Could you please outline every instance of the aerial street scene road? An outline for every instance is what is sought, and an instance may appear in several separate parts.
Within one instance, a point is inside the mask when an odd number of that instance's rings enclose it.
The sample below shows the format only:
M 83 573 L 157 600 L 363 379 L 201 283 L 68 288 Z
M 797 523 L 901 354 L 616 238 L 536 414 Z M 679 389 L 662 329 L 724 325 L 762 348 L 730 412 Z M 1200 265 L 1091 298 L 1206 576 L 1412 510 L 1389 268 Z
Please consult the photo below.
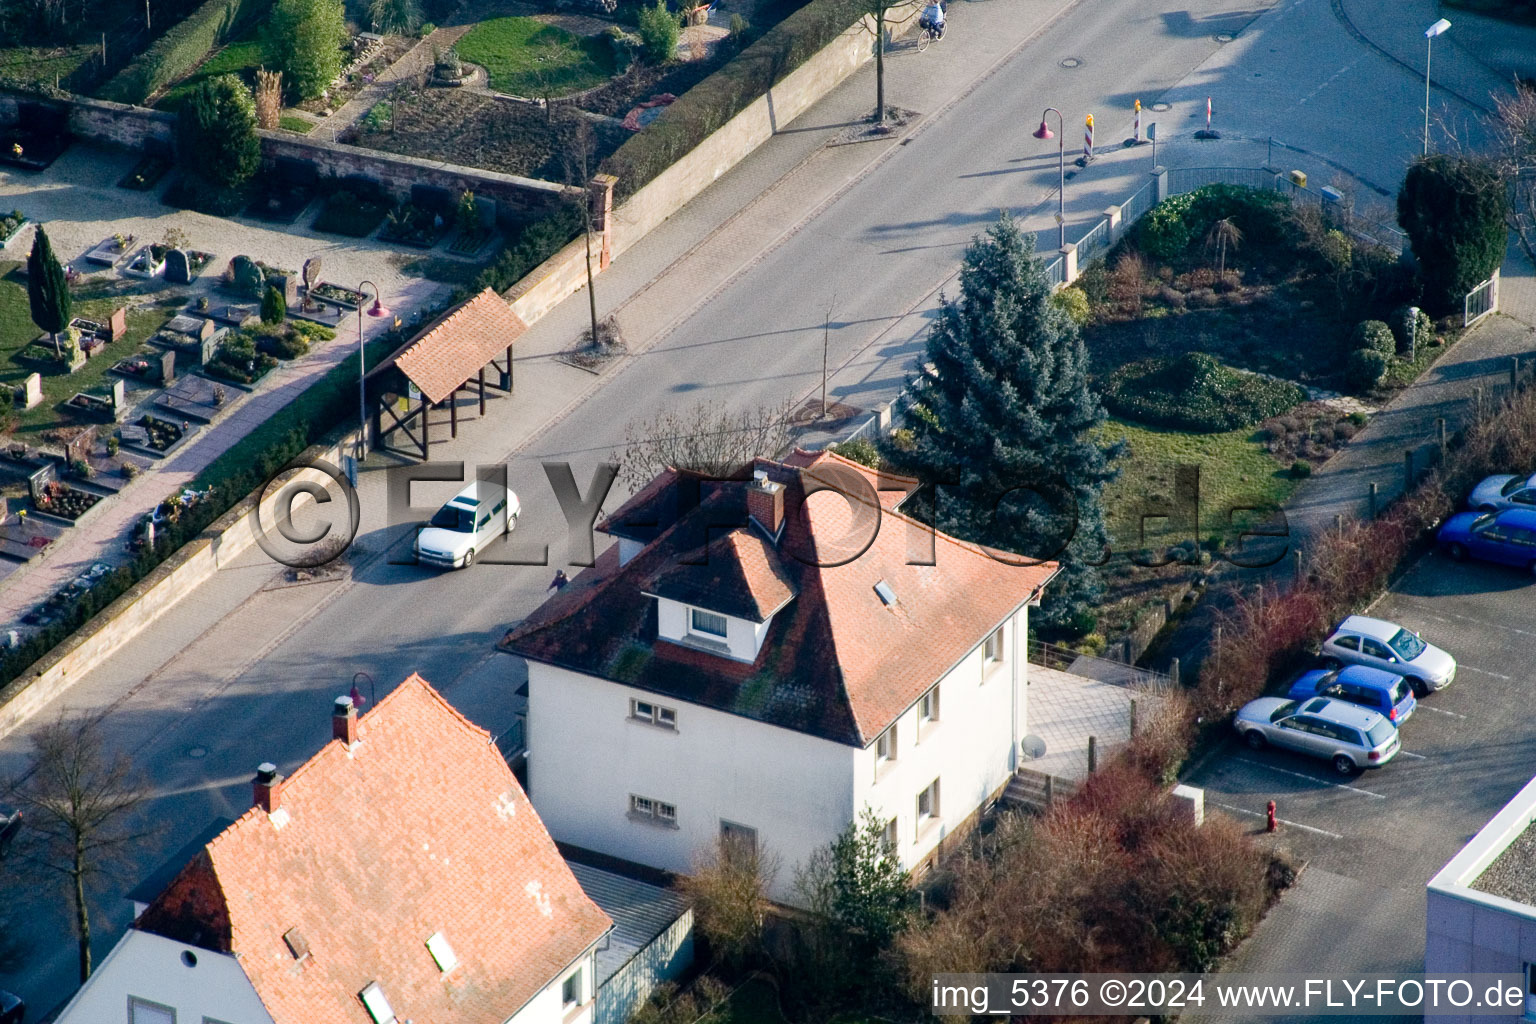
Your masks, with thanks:
M 1536 2 L 1483 0 L 0 0 L 0 447 L 0 1024 L 868 1024 L 948 1017 L 1052 1021 L 1536 1020 L 1536 734 L 1525 698 L 1536 654 Z

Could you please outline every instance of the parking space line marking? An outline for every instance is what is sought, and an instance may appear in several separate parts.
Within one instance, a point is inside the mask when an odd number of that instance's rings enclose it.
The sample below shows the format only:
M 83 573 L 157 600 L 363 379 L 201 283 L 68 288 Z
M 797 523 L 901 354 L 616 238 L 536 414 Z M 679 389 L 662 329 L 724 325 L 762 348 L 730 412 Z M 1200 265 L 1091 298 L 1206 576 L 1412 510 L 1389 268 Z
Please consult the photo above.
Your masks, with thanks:
M 1475 666 L 1471 666 L 1460 662 L 1459 667 L 1460 669 L 1474 672 L 1507 681 L 1512 681 L 1512 677 L 1482 669 Z
M 1462 714 L 1420 703 L 1418 707 L 1425 710 L 1465 720 L 1466 716 Z
M 1276 817 L 1277 823 L 1341 840 L 1343 836 L 1339 834 L 1286 819 Z M 1266 815 L 1243 808 L 1214 801 L 1211 801 L 1212 805 L 1229 811 L 1258 818 L 1265 818 Z
M 1536 636 L 1535 632 L 1467 616 L 1447 612 L 1449 618 L 1503 630 L 1525 636 Z M 1449 621 L 1445 618 L 1428 612 L 1421 612 L 1425 617 L 1438 619 L 1442 621 Z
M 1420 760 L 1427 760 L 1426 755 L 1419 754 L 1403 750 L 1399 750 L 1397 756 Z
M 1233 760 L 1289 775 L 1317 784 L 1346 790 L 1377 799 L 1386 799 L 1385 795 L 1369 791 L 1345 784 L 1328 781 L 1294 771 L 1277 767 L 1260 762 L 1245 758 L 1238 757 Z

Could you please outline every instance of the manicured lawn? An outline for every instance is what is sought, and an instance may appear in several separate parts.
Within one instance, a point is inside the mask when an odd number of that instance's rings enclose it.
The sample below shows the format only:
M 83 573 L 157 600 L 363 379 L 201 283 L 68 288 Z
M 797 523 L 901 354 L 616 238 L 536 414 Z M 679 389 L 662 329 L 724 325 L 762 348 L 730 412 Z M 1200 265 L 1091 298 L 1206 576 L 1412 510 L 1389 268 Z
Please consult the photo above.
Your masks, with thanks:
M 250 84 L 254 82 L 254 71 L 263 65 L 265 57 L 260 42 L 251 39 L 233 42 L 215 53 L 189 75 L 171 87 L 155 104 L 157 109 L 174 111 L 178 109 L 192 89 L 201 81 L 223 74 L 235 74 Z
M 19 413 L 18 435 L 23 436 L 61 425 L 62 421 L 56 405 L 78 392 L 93 392 L 111 379 L 108 371 L 112 365 L 136 351 L 171 313 L 165 309 L 129 310 L 127 338 L 114 341 L 74 374 L 60 373 L 50 375 L 40 367 L 17 361 L 16 356 L 41 333 L 32 322 L 24 280 L 13 274 L 18 262 L 0 262 L 0 386 L 16 387 L 34 370 L 41 372 L 44 401 L 33 409 Z M 105 320 L 115 308 L 133 301 L 122 296 L 74 301 L 74 316 Z
M 700 1020 L 697 1024 L 786 1024 L 786 1020 L 779 1008 L 777 993 L 772 983 L 760 978 L 746 983 L 720 1008 Z
M 1105 439 L 1122 438 L 1129 447 L 1119 464 L 1120 476 L 1105 487 L 1104 504 L 1116 553 L 1127 552 L 1138 546 L 1139 514 L 1144 500 L 1162 498 L 1172 505 L 1176 465 L 1197 465 L 1200 470 L 1200 534 L 1202 542 L 1218 532 L 1230 536 L 1259 517 L 1239 515 L 1237 525 L 1228 524 L 1226 510 L 1238 506 L 1262 506 L 1284 502 L 1298 482 L 1254 439 L 1253 427 L 1219 433 L 1197 434 L 1143 426 L 1112 418 L 1102 429 Z M 1153 520 L 1148 523 L 1148 543 L 1154 546 L 1186 539 L 1172 534 L 1173 523 Z M 1158 540 L 1155 532 L 1161 528 L 1169 532 L 1164 540 Z
M 487 69 L 491 87 L 500 92 L 526 97 L 561 96 L 601 85 L 615 73 L 607 41 L 600 36 L 578 37 L 560 28 L 543 24 L 529 17 L 504 17 L 482 22 L 469 31 L 458 43 L 456 49 L 463 60 L 483 66 Z
M 291 115 L 284 115 L 279 118 L 279 129 L 302 134 L 308 134 L 317 124 L 307 119 Z

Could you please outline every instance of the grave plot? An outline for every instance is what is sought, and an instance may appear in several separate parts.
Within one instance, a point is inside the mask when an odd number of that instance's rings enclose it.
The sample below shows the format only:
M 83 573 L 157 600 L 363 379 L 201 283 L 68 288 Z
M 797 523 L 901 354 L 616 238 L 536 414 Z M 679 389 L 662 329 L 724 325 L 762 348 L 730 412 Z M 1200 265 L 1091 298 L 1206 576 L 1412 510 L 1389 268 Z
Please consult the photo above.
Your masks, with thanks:
M 115 267 L 129 252 L 134 242 L 134 236 L 130 234 L 113 236 L 103 240 L 86 252 L 82 257 L 83 262 L 106 267 Z
M 190 374 L 181 378 L 155 398 L 155 404 L 164 408 L 179 418 L 208 423 L 229 406 L 229 391 L 224 385 L 197 374 Z
M 103 495 L 80 489 L 55 479 L 44 486 L 40 494 L 33 499 L 38 512 L 75 523 L 103 499 Z
M 184 313 L 173 317 L 148 341 L 155 346 L 174 351 L 187 361 L 194 361 L 205 364 L 212 358 L 228 328 L 218 327 L 214 320 Z
M 175 381 L 176 350 L 171 350 L 141 353 L 119 361 L 108 371 L 138 384 L 153 386 L 170 384 Z
M 122 271 L 128 275 L 147 279 L 159 276 L 165 267 L 166 255 L 169 251 L 168 247 L 158 244 L 151 244 L 140 248 Z
M 157 459 L 163 458 L 178 448 L 200 428 L 187 421 L 175 422 L 144 414 L 136 423 L 123 425 L 118 431 L 122 446 Z
M 190 284 L 213 262 L 214 254 L 198 250 L 191 250 L 172 248 L 165 252 L 163 273 L 166 281 L 173 284 Z

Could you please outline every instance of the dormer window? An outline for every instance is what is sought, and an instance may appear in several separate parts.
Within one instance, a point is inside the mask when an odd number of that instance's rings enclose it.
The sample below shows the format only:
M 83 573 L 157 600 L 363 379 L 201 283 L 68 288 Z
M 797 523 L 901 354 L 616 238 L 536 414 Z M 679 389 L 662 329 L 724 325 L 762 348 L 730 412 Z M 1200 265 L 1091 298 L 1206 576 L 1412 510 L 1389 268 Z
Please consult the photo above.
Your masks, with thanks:
M 696 608 L 689 608 L 689 632 L 713 639 L 723 640 L 727 638 L 728 632 L 728 623 L 726 617 L 715 613 Z

